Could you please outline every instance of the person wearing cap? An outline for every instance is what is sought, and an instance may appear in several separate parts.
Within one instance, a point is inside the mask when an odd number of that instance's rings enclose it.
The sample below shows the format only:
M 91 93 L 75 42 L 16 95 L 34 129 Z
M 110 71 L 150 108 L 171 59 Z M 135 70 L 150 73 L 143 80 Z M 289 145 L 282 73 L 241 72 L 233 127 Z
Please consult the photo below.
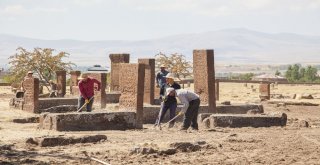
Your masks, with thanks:
M 177 104 L 177 100 L 175 96 L 171 96 L 165 95 L 167 96 L 163 97 L 162 104 L 160 112 L 162 114 L 158 114 L 160 115 L 160 122 L 158 121 L 156 121 L 156 123 L 160 123 L 164 117 L 168 109 L 170 109 L 170 120 L 175 117 L 176 113 Z M 171 73 L 169 73 L 165 76 L 166 80 L 166 84 L 164 88 L 164 89 L 171 88 L 177 89 L 181 89 L 181 87 L 178 83 L 174 81 L 175 78 L 173 74 Z M 175 122 L 175 120 L 174 120 L 169 123 L 169 128 L 173 127 Z M 159 118 L 158 119 L 159 121 Z
M 49 82 L 50 86 L 50 93 L 49 97 L 57 97 L 58 92 L 57 85 L 57 84 L 52 81 L 54 80 L 50 80 Z
M 187 90 L 181 89 L 176 90 L 173 88 L 167 88 L 166 90 L 166 94 L 169 96 L 175 97 L 175 96 L 179 98 L 180 101 L 183 105 L 182 109 L 179 113 L 179 115 L 183 115 L 184 113 L 183 125 L 181 129 L 179 130 L 186 130 L 191 126 L 193 130 L 198 130 L 198 127 L 197 118 L 200 105 L 200 99 L 199 95 L 198 95 L 193 92 Z
M 160 68 L 160 72 L 157 73 L 156 78 L 156 83 L 158 88 L 160 88 L 160 98 L 161 100 L 164 95 L 164 92 L 165 88 L 166 80 L 165 76 L 169 73 L 166 69 L 166 66 L 165 65 L 161 65 Z
M 32 71 L 28 71 L 26 75 L 21 83 L 21 91 L 24 91 L 25 90 L 24 85 L 24 81 L 27 81 L 25 80 L 33 78 L 33 72 Z
M 88 76 L 88 74 L 84 73 L 80 76 L 79 80 L 80 80 L 78 84 L 80 92 L 80 96 L 78 102 L 78 109 L 80 109 L 84 104 L 88 104 L 86 106 L 87 112 L 91 112 L 92 111 L 92 107 L 94 99 L 94 87 L 95 89 L 94 85 L 96 84 L 98 85 L 97 90 L 98 91 L 99 91 L 101 87 L 101 83 L 97 80 Z

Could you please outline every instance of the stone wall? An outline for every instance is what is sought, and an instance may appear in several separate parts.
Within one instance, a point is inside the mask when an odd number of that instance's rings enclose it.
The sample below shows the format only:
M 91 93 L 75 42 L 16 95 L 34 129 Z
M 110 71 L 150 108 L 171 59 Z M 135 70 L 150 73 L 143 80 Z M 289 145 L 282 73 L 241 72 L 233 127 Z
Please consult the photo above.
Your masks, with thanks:
M 154 97 L 155 79 L 155 59 L 138 59 L 138 63 L 146 65 L 145 66 L 145 72 L 144 89 L 144 103 L 151 104 L 151 105 L 154 104 L 154 100 L 155 96 Z
M 193 63 L 194 85 L 194 90 L 196 93 L 200 95 L 201 104 L 208 105 L 209 107 L 209 113 L 216 113 L 216 108 L 215 110 L 216 105 L 215 94 L 215 79 L 214 74 L 215 76 L 214 65 L 214 54 L 213 50 L 194 50 L 193 53 Z
M 66 93 L 66 71 L 56 71 L 57 79 L 57 85 L 59 90 L 58 91 L 58 97 L 64 97 Z
M 119 109 L 121 110 L 132 111 L 137 113 L 137 128 L 142 128 L 143 122 L 142 120 L 143 116 L 143 109 L 144 87 L 144 79 L 145 73 L 144 64 L 121 64 L 120 67 L 120 71 L 119 75 L 120 77 L 119 81 L 121 94 L 119 102 Z
M 109 92 L 111 93 L 106 93 L 106 101 L 107 105 L 109 103 L 119 103 L 119 99 L 121 95 L 121 93 L 119 92 Z
M 23 110 L 29 112 L 34 113 L 38 113 L 39 105 L 39 79 L 37 78 L 27 78 L 23 83 L 25 91 L 24 96 Z
M 110 54 L 109 57 L 111 61 L 111 75 L 110 73 L 111 82 L 110 87 L 111 91 L 119 91 L 119 83 L 120 65 L 122 63 L 129 63 L 130 55 L 128 54 Z
M 106 91 L 105 93 L 106 87 L 106 82 L 107 80 L 106 73 L 89 73 L 89 76 L 96 79 L 101 82 L 101 87 L 100 91 L 95 91 L 94 102 L 93 106 L 99 108 L 99 109 L 101 108 L 105 108 L 106 106 Z M 96 86 L 97 88 L 97 84 L 95 84 Z
M 216 100 L 219 100 L 219 90 L 220 84 L 218 79 L 216 79 L 215 82 L 215 96 Z

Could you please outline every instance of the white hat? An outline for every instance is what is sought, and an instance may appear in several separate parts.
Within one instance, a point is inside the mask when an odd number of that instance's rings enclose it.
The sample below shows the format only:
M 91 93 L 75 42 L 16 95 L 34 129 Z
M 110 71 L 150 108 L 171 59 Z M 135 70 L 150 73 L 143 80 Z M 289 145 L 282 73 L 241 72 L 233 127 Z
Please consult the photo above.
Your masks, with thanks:
M 175 90 L 174 88 L 168 88 L 167 87 L 166 92 L 167 97 L 171 92 Z
M 87 73 L 82 73 L 78 79 L 79 80 L 87 79 L 89 77 Z
M 166 68 L 166 66 L 167 65 L 163 64 L 159 67 L 162 68 Z
M 169 78 L 174 79 L 175 77 L 173 73 L 168 73 L 165 77 L 165 78 Z

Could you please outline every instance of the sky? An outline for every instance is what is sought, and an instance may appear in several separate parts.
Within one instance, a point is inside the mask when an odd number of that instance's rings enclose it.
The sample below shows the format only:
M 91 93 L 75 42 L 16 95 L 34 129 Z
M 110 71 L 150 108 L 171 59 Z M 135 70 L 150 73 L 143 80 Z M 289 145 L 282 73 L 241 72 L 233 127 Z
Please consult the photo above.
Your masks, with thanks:
M 41 39 L 71 39 L 88 41 L 103 40 L 142 40 L 159 38 L 173 35 L 191 33 L 198 33 L 230 28 L 244 28 L 269 33 L 294 33 L 314 36 L 315 35 L 320 36 L 320 0 L 0 0 L 0 34 L 6 34 Z

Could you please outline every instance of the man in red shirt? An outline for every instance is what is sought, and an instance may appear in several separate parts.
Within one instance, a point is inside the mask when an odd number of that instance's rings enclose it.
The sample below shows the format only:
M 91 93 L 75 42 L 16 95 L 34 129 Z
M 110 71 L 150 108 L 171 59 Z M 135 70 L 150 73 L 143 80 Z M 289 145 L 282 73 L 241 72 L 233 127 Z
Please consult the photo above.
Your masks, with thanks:
M 98 92 L 100 90 L 101 84 L 98 80 L 95 79 L 87 76 L 89 75 L 84 73 L 80 76 L 78 85 L 80 92 L 80 96 L 78 102 L 78 109 L 80 109 L 85 103 L 86 105 L 87 112 L 91 112 L 92 111 L 92 107 L 94 99 L 94 93 L 95 85 L 94 87 L 95 82 L 98 86 L 97 89 Z

